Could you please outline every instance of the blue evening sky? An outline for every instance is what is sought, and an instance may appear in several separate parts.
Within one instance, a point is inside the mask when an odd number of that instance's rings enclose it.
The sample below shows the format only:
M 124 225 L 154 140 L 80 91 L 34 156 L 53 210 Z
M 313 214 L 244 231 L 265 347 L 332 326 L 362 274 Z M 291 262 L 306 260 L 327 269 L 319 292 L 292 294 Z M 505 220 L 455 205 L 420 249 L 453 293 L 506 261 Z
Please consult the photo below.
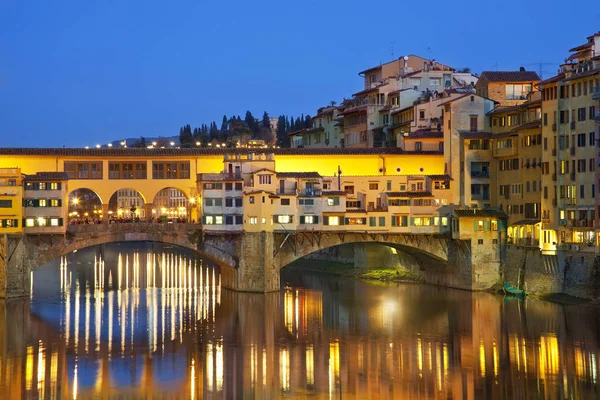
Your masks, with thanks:
M 121 0 L 67 1 L 0 0 L 0 146 L 80 147 L 128 137 L 174 135 L 184 123 L 195 126 L 215 120 L 220 125 L 224 113 L 244 115 L 247 108 L 259 118 L 266 109 L 271 116 L 311 114 L 331 100 L 339 101 L 362 88 L 358 71 L 391 60 L 390 42 L 394 42 L 394 55 L 417 54 L 432 58 L 457 68 L 469 67 L 475 72 L 498 69 L 509 70 L 541 61 L 559 64 L 568 54 L 568 49 L 584 42 L 586 37 L 599 30 L 600 12 L 588 7 L 586 16 L 574 22 L 563 18 L 564 4 L 557 1 L 504 0 L 499 2 L 477 1 L 452 2 L 323 0 L 285 1 Z M 544 66 L 548 78 L 558 66 Z

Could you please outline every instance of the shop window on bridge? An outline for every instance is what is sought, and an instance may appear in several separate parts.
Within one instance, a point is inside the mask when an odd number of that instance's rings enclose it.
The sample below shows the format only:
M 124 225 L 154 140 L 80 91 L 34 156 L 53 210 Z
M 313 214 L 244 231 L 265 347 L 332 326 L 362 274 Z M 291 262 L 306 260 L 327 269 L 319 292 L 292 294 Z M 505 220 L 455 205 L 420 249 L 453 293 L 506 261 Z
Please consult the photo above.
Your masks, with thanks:
M 293 216 L 289 215 L 276 215 L 278 216 L 274 216 L 274 222 L 282 224 L 288 224 L 293 222 Z
M 300 216 L 300 224 L 317 224 L 318 222 L 318 216 L 312 215 L 303 215 L 305 216 Z
M 412 225 L 415 226 L 430 226 L 431 224 L 431 217 L 413 217 L 412 220 Z
M 163 162 L 153 161 L 153 179 L 189 179 L 190 175 L 190 162 Z
M 0 227 L 5 228 L 9 228 L 18 227 L 18 219 L 3 219 L 1 220 L 0 221 Z
M 335 226 L 342 225 L 343 225 L 345 221 L 343 217 L 335 216 L 323 216 L 323 225 Z
M 366 225 L 367 223 L 367 219 L 366 217 L 360 218 L 353 217 L 351 218 L 345 218 L 345 224 L 348 225 Z
M 399 227 L 404 227 L 408 226 L 408 216 L 406 215 L 396 215 L 391 217 L 391 223 L 392 227 L 398 226 Z
M 68 173 L 69 179 L 103 179 L 103 162 L 70 162 L 64 161 L 64 171 Z
M 434 217 L 433 220 L 433 225 L 438 226 L 448 226 L 448 218 L 446 217 Z
M 330 206 L 338 206 L 340 203 L 340 198 L 338 197 L 329 197 L 327 200 L 327 205 Z

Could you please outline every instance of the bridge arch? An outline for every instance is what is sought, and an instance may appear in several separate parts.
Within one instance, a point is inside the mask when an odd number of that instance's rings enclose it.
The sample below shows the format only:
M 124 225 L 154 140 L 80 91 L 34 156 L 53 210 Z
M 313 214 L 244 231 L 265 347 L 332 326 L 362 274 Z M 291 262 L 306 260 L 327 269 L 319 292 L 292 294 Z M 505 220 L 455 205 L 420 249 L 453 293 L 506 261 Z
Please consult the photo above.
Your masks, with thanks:
M 170 219 L 183 219 L 187 221 L 197 220 L 192 215 L 190 206 L 195 205 L 195 199 L 190 201 L 192 198 L 188 192 L 182 188 L 171 186 L 167 186 L 157 191 L 152 199 L 152 215 L 155 217 L 166 217 Z
M 125 187 L 117 190 L 112 194 L 108 203 L 108 207 L 109 219 L 119 219 L 121 218 L 130 219 L 134 217 L 143 219 L 147 217 L 145 207 L 146 199 L 142 192 L 132 187 Z
M 69 221 L 81 220 L 87 217 L 94 218 L 94 217 L 101 218 L 104 204 L 100 195 L 95 191 L 88 188 L 83 187 L 71 190 L 67 197 Z

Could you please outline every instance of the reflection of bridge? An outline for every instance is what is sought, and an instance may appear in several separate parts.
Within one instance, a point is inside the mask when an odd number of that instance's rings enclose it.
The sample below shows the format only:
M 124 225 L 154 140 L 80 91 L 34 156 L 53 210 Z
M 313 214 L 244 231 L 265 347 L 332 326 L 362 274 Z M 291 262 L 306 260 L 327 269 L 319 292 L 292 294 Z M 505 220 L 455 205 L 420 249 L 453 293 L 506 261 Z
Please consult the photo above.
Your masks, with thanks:
M 357 266 L 364 266 L 371 257 L 366 243 L 375 243 L 384 245 L 396 250 L 389 252 L 389 257 L 402 257 L 402 262 L 430 283 L 475 290 L 488 288 L 498 280 L 499 256 L 495 250 L 490 250 L 490 258 L 480 260 L 473 266 L 470 241 L 457 240 L 448 236 L 427 234 L 346 232 L 341 233 L 312 231 L 279 233 L 267 232 L 226 233 L 204 232 L 198 224 L 168 224 L 135 223 L 127 224 L 69 225 L 66 235 L 25 235 L 9 237 L 6 246 L 7 267 L 5 272 L 0 274 L 0 280 L 5 279 L 6 297 L 28 295 L 30 288 L 30 272 L 50 261 L 78 249 L 111 242 L 134 241 L 151 241 L 173 244 L 201 253 L 221 266 L 222 283 L 224 287 L 240 291 L 267 292 L 279 290 L 279 272 L 281 268 L 298 259 L 317 251 L 344 244 L 355 246 L 355 253 L 363 255 Z

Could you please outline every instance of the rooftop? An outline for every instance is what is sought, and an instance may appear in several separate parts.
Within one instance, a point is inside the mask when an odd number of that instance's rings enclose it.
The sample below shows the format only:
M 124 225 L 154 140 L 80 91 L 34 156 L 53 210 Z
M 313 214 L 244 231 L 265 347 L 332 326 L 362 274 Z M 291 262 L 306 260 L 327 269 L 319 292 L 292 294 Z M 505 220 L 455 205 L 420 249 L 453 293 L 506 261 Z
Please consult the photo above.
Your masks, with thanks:
M 69 180 L 68 173 L 64 172 L 38 172 L 33 175 L 24 175 L 24 181 L 54 181 Z
M 387 196 L 390 197 L 407 197 L 411 198 L 428 197 L 433 197 L 431 193 L 432 192 L 424 191 L 419 192 L 417 191 L 400 191 L 398 192 L 386 192 Z
M 322 176 L 317 172 L 278 172 L 277 174 L 277 178 L 319 178 Z
M 469 217 L 476 218 L 480 217 L 483 218 L 487 217 L 496 218 L 501 218 L 505 219 L 509 217 L 505 212 L 501 210 L 491 209 L 458 209 L 454 211 L 454 216 L 459 217 L 464 217 L 468 218 Z
M 540 79 L 539 75 L 533 71 L 485 71 L 481 73 L 480 79 L 485 79 L 491 82 L 526 82 L 539 81 Z

